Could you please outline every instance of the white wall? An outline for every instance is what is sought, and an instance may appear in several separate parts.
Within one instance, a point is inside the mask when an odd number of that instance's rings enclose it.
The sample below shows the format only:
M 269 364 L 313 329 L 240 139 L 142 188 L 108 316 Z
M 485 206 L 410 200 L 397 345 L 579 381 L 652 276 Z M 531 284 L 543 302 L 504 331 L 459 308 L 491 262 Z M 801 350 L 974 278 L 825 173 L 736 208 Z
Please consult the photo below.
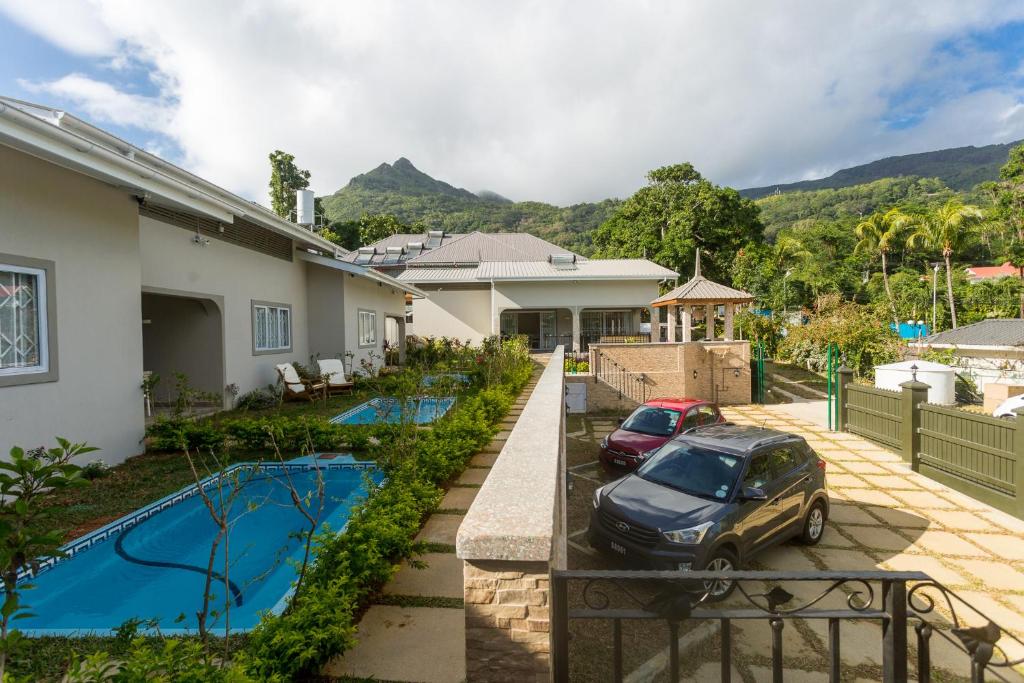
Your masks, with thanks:
M 0 145 L 0 252 L 55 262 L 58 360 L 57 382 L 0 387 L 0 455 L 5 456 L 13 444 L 28 448 L 53 444 L 56 435 L 102 448 L 101 452 L 86 456 L 86 461 L 101 458 L 112 465 L 140 452 L 143 433 L 141 302 L 137 203 L 129 194 Z
M 307 364 L 310 353 L 308 342 L 306 263 L 298 260 L 287 261 L 213 238 L 205 248 L 194 244 L 190 231 L 146 217 L 138 217 L 142 266 L 142 285 L 148 291 L 187 294 L 205 298 L 223 297 L 223 338 L 225 363 L 223 384 L 237 384 L 241 393 L 277 382 L 275 364 L 297 360 Z M 251 304 L 253 300 L 289 304 L 292 308 L 292 351 L 257 355 L 253 351 Z M 221 352 L 217 349 L 208 349 L 209 354 Z
M 491 318 L 491 292 L 488 285 L 485 289 L 447 289 L 443 284 L 440 289 L 429 287 L 421 287 L 429 297 L 425 299 L 414 299 L 413 304 L 413 320 L 409 333 L 425 337 L 434 336 L 442 336 L 464 340 L 469 339 L 474 344 L 478 344 L 486 337 L 492 335 Z
M 533 282 L 500 282 L 495 284 L 495 316 L 498 310 L 521 308 L 554 308 L 578 306 L 588 308 L 645 307 L 660 294 L 656 281 L 582 281 Z
M 361 277 L 344 277 L 344 304 L 346 350 L 352 352 L 351 369 L 359 370 L 362 360 L 372 361 L 375 367 L 379 367 L 382 362 L 386 315 L 404 318 L 405 312 L 405 295 L 404 291 Z M 358 335 L 358 313 L 360 309 L 376 312 L 376 342 L 372 346 L 360 347 Z

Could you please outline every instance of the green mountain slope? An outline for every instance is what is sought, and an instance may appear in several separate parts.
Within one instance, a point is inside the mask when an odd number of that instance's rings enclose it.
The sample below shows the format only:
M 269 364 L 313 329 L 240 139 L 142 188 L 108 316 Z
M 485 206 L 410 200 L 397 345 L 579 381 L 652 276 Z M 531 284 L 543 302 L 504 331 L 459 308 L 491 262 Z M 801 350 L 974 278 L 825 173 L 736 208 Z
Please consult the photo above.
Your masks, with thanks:
M 756 199 L 779 192 L 783 193 L 797 191 L 850 187 L 886 178 L 909 176 L 940 179 L 949 188 L 959 191 L 971 190 L 978 183 L 998 178 L 999 169 L 1006 161 L 1011 147 L 1018 146 L 1019 142 L 989 145 L 980 147 L 970 146 L 885 158 L 865 164 L 841 170 L 826 178 L 739 190 L 743 196 Z
M 488 232 L 512 231 L 527 232 L 583 254 L 592 252 L 590 233 L 610 215 L 619 200 L 611 200 L 560 207 L 540 202 L 513 202 L 493 192 L 483 191 L 479 195 L 434 179 L 417 169 L 404 157 L 392 164 L 382 164 L 373 170 L 355 177 L 342 189 L 322 199 L 322 205 L 327 218 L 332 221 L 345 222 L 358 220 L 363 214 L 393 214 L 406 224 L 420 223 L 427 229 L 441 229 L 451 232 L 466 232 L 477 230 Z

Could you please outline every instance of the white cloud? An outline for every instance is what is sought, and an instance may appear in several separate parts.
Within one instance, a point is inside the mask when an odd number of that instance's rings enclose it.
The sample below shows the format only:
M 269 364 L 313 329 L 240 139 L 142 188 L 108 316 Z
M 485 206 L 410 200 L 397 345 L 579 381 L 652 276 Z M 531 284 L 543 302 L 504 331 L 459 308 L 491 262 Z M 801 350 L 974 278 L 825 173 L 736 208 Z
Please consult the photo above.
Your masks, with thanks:
M 73 75 L 37 87 L 80 106 L 82 114 L 163 133 L 184 151 L 185 164 L 198 174 L 265 202 L 268 152 L 287 149 L 311 172 L 317 192 L 333 192 L 355 174 L 405 155 L 429 174 L 471 189 L 491 189 L 510 197 L 567 203 L 630 194 L 654 166 L 688 160 L 716 181 L 745 186 L 794 179 L 895 153 L 1024 137 L 1020 94 L 1011 84 L 975 91 L 954 86 L 958 68 L 975 71 L 984 60 L 967 53 L 963 66 L 933 57 L 938 44 L 1024 16 L 1022 4 L 944 1 L 784 2 L 779 3 L 558 1 L 491 3 L 312 2 L 257 0 L 241 5 L 194 0 L 157 3 L 125 0 L 66 5 L 67 16 L 88 16 L 73 48 L 60 21 L 15 13 L 20 21 L 59 45 L 118 61 L 126 54 L 152 65 L 163 94 L 156 98 L 106 91 L 100 82 Z M 897 131 L 883 126 L 893 94 L 919 82 L 938 101 L 919 126 Z
M 29 91 L 66 99 L 76 103 L 81 117 L 90 118 L 97 124 L 108 123 L 134 127 L 153 132 L 165 132 L 173 119 L 172 105 L 163 99 L 122 92 L 110 84 L 81 74 L 70 74 L 57 80 L 45 82 L 33 82 L 19 79 L 19 85 Z
M 0 11 L 6 14 L 15 22 L 40 35 L 52 43 L 72 53 L 92 56 L 108 54 L 117 47 L 117 37 L 102 20 L 94 3 L 88 0 L 0 0 Z

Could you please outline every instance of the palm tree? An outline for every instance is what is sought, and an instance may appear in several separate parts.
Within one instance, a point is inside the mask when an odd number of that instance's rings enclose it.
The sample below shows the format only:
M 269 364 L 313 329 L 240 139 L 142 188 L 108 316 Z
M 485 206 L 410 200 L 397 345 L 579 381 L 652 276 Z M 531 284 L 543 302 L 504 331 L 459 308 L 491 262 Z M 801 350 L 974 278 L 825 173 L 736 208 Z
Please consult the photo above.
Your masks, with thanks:
M 912 248 L 919 245 L 941 252 L 945 263 L 947 295 L 953 329 L 958 328 L 953 294 L 952 267 L 952 256 L 961 250 L 973 234 L 974 230 L 985 218 L 982 210 L 972 205 L 965 205 L 957 199 L 951 199 L 943 206 L 931 212 L 913 226 L 914 230 L 907 240 L 907 246 Z
M 888 274 L 888 255 L 900 237 L 913 222 L 913 218 L 896 208 L 883 212 L 876 212 L 856 225 L 855 232 L 859 240 L 855 248 L 855 253 L 870 252 L 880 256 L 884 287 L 894 323 L 898 331 L 899 322 Z

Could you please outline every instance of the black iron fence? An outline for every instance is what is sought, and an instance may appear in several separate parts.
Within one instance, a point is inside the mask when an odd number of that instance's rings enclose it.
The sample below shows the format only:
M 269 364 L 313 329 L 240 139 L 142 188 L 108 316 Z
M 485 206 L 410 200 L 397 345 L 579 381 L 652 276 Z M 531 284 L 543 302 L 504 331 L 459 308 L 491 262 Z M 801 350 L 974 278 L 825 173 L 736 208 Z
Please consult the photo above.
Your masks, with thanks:
M 732 681 L 732 623 L 765 620 L 771 627 L 772 678 L 775 683 L 783 681 L 783 632 L 795 619 L 827 621 L 828 647 L 827 670 L 830 683 L 840 682 L 843 623 L 869 620 L 881 624 L 882 680 L 888 683 L 907 681 L 911 672 L 923 683 L 932 680 L 932 640 L 939 637 L 957 649 L 971 669 L 971 682 L 984 682 L 986 671 L 1007 672 L 1024 661 L 1010 659 L 1002 648 L 1011 642 L 1018 652 L 1024 642 L 1007 633 L 979 611 L 924 573 L 876 571 L 842 572 L 832 571 L 798 572 L 740 571 L 722 572 L 553 570 L 551 574 L 551 661 L 555 682 L 569 681 L 573 664 L 570 659 L 571 621 L 612 621 L 612 680 L 623 681 L 623 623 L 632 620 L 658 620 L 668 624 L 669 681 L 680 681 L 680 635 L 701 621 L 719 622 L 721 681 Z M 711 581 L 734 580 L 739 599 L 719 605 L 709 600 Z M 812 582 L 825 588 L 806 592 L 793 585 Z M 799 599 L 785 587 L 811 597 Z
M 642 404 L 647 400 L 650 390 L 648 379 L 644 373 L 630 371 L 606 354 L 596 349 L 592 355 L 593 365 L 590 369 L 597 379 L 605 383 L 618 392 L 620 399 L 624 396 Z

